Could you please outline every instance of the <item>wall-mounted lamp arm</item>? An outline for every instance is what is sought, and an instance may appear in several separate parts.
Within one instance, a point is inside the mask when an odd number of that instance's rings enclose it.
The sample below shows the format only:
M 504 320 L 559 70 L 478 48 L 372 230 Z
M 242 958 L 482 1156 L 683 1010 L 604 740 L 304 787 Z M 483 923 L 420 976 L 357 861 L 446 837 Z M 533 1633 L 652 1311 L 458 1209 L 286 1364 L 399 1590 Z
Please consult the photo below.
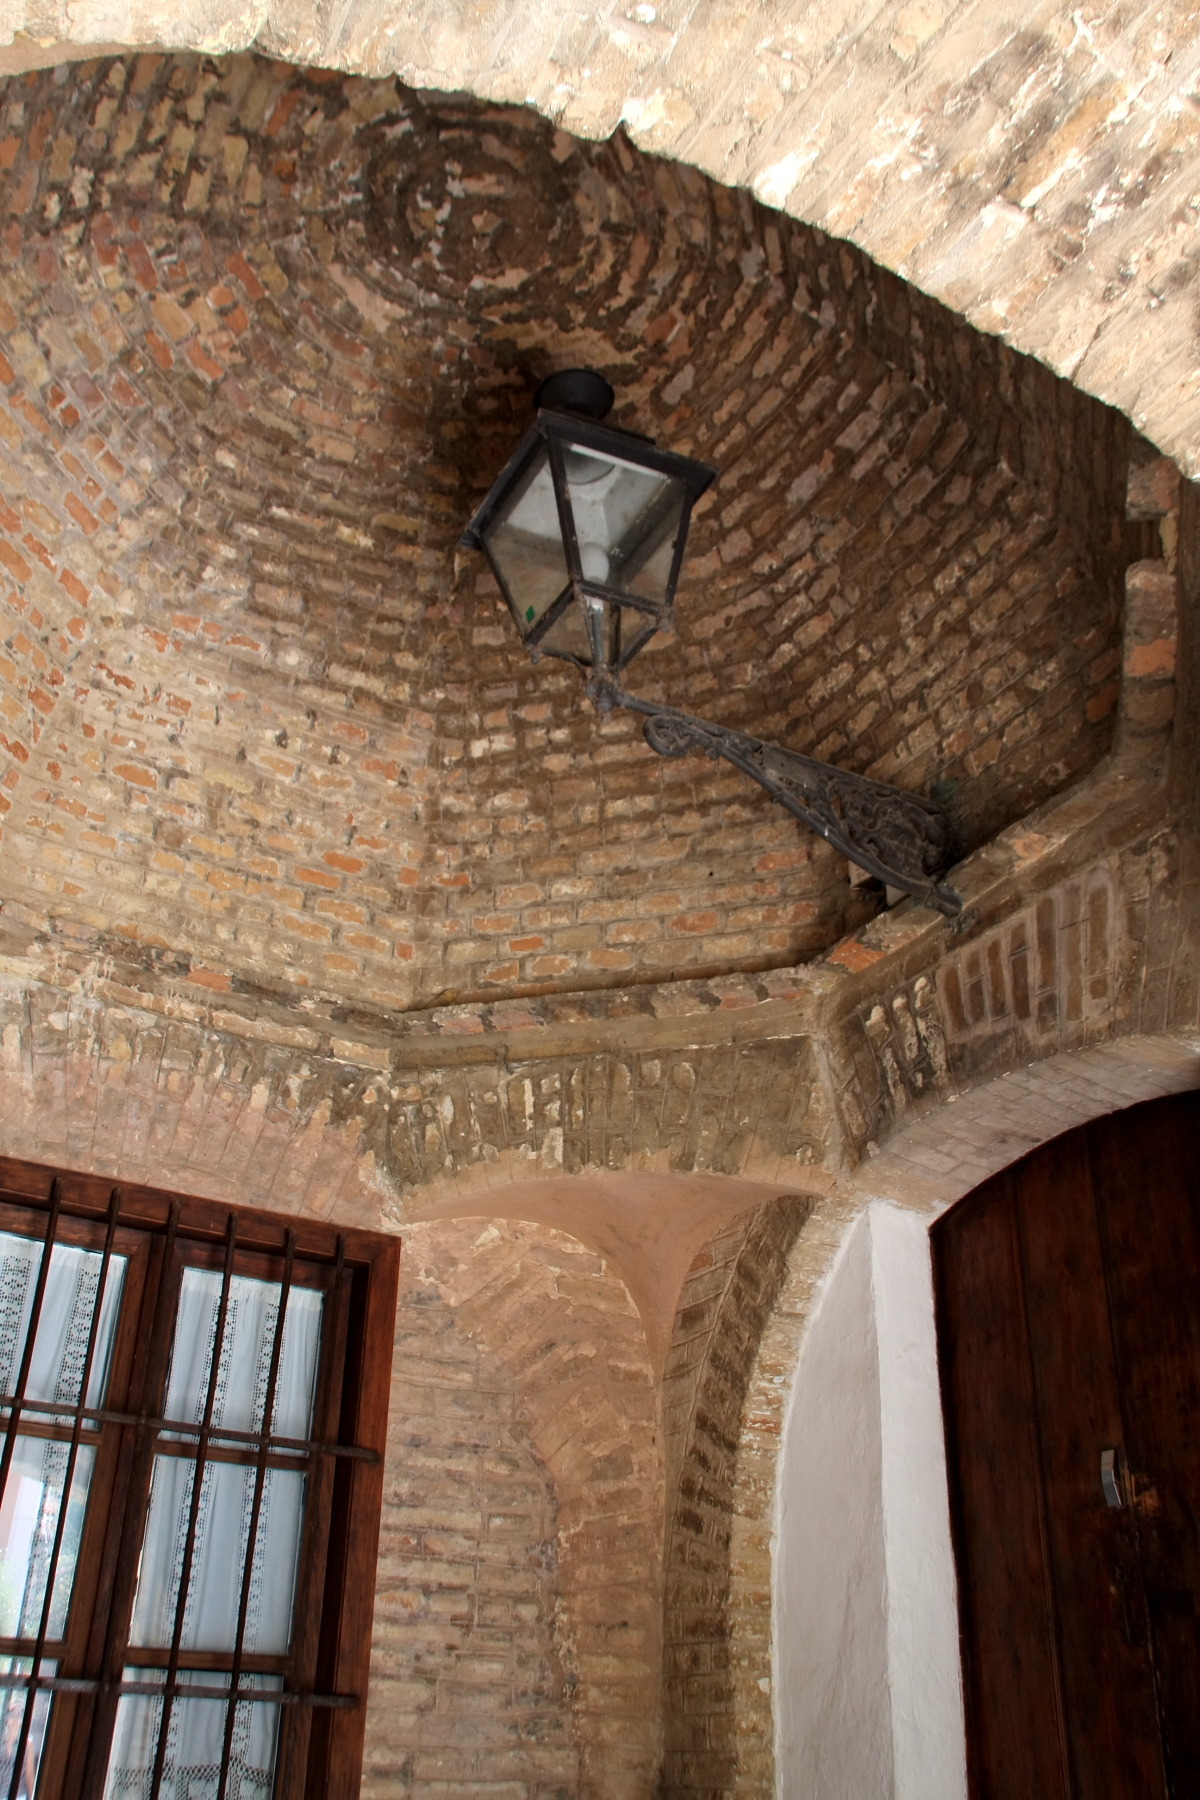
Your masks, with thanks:
M 962 898 L 938 878 L 953 860 L 954 833 L 943 807 L 884 783 L 844 771 L 748 735 L 628 694 L 607 676 L 595 676 L 587 691 L 602 711 L 618 706 L 644 716 L 646 741 L 657 754 L 673 758 L 698 753 L 728 761 L 761 785 L 770 796 L 852 862 L 890 887 L 901 889 L 952 919 L 962 911 Z

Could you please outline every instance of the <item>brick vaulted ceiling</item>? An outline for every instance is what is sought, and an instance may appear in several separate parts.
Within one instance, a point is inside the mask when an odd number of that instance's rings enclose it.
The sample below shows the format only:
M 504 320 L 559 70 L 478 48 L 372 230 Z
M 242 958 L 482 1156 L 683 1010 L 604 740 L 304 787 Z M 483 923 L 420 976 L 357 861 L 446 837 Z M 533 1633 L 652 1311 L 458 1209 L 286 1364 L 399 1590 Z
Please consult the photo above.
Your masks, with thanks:
M 921 791 L 943 783 L 970 846 L 1085 772 L 1108 747 L 1114 705 L 1128 423 L 832 240 L 623 140 L 581 144 L 530 113 L 256 60 L 140 55 L 12 78 L 0 87 L 0 600 L 4 913 L 57 944 L 87 943 L 202 985 L 390 1009 L 794 962 L 822 954 L 870 904 L 850 888 L 845 864 L 721 767 L 655 759 L 632 718 L 592 715 L 569 669 L 525 662 L 479 561 L 456 551 L 457 534 L 527 420 L 536 379 L 571 362 L 601 366 L 618 388 L 618 419 L 722 470 L 696 521 L 674 637 L 647 650 L 630 677 L 644 692 Z

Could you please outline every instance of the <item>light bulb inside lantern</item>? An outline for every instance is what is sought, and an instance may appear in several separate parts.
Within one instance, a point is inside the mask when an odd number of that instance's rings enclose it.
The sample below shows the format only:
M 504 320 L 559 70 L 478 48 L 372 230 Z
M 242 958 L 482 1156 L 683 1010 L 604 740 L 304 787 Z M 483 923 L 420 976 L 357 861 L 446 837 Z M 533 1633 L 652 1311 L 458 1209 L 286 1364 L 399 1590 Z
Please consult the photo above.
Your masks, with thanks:
M 595 543 L 585 543 L 580 545 L 580 566 L 585 579 L 603 583 L 607 581 L 610 570 L 610 559 L 603 547 Z

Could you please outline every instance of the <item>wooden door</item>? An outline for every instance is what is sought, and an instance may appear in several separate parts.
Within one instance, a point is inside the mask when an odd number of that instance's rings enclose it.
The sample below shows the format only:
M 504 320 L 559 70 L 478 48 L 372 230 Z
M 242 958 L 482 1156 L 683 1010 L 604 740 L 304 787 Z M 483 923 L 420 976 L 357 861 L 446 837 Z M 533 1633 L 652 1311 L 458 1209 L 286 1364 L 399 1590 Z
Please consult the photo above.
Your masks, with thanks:
M 987 1182 L 946 1214 L 932 1232 L 942 1391 L 959 1596 L 971 1793 L 981 1800 L 1200 1800 L 1200 1094 L 1149 1102 L 1066 1134 Z

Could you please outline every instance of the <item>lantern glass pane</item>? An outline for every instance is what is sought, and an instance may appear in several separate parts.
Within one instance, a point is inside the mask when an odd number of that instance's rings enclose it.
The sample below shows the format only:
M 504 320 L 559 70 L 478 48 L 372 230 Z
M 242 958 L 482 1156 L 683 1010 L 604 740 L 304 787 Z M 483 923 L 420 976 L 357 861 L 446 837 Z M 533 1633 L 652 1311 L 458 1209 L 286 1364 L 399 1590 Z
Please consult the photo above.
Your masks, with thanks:
M 548 653 L 569 657 L 586 666 L 593 664 L 593 649 L 582 605 L 573 603 L 567 607 L 539 641 L 538 648 Z
M 598 636 L 600 649 L 599 666 L 616 671 L 657 631 L 657 620 L 645 611 L 608 602 L 597 603 L 594 613 L 585 603 L 569 606 L 539 641 L 539 649 L 570 657 L 586 667 L 598 666 L 593 640 Z
M 675 547 L 686 508 L 686 488 L 679 479 L 600 451 L 573 444 L 565 453 L 567 481 L 583 578 L 659 606 L 666 604 Z
M 483 533 L 483 545 L 517 611 L 522 632 L 528 635 L 567 586 L 568 572 L 547 447 L 541 447 L 531 465 L 493 515 Z

